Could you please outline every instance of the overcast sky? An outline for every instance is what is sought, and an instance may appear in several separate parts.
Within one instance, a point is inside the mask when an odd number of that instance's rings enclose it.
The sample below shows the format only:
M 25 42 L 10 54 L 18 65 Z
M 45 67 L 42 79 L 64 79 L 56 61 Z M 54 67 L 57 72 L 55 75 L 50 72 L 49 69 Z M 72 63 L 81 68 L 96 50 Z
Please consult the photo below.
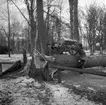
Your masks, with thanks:
M 98 4 L 96 5 L 101 5 L 105 4 L 106 6 L 106 0 L 79 0 L 79 6 L 83 6 L 91 4 L 95 2 L 96 3 Z

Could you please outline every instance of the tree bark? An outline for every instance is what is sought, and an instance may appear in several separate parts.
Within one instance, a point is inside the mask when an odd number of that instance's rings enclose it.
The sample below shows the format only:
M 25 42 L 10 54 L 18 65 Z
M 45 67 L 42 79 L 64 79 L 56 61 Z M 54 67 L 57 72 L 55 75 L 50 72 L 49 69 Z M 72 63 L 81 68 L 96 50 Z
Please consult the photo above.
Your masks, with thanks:
M 79 55 L 79 57 L 76 57 L 72 55 L 55 55 L 51 57 L 47 57 L 45 56 L 47 61 L 49 62 L 51 68 L 52 67 L 56 65 L 60 65 L 69 67 L 78 68 L 80 63 L 78 62 L 81 60 Z M 83 67 L 85 68 L 96 67 L 103 66 L 101 67 L 106 67 L 106 56 L 87 56 L 82 59 L 86 62 L 83 62 Z
M 74 24 L 74 37 L 79 43 L 80 38 L 79 40 L 79 31 L 78 27 L 79 29 L 78 16 L 78 0 L 74 0 L 74 22 L 73 20 Z
M 74 36 L 73 31 L 73 27 L 74 29 L 73 24 L 73 0 L 69 0 L 70 13 L 70 26 L 71 24 L 70 33 L 71 34 L 70 37 L 72 40 L 74 38 L 73 34 Z
M 106 67 L 106 62 L 105 64 L 106 60 L 106 56 L 102 55 L 104 56 L 89 56 L 85 57 L 84 69 L 85 68 L 94 67 L 98 67 L 96 66 L 100 67 L 98 66 Z
M 38 25 L 37 23 L 38 27 L 38 36 L 40 39 L 42 50 L 43 53 L 46 53 L 47 43 L 46 45 L 47 42 L 45 34 L 45 28 L 44 24 L 43 11 L 43 0 L 36 0 L 37 4 L 37 17 Z

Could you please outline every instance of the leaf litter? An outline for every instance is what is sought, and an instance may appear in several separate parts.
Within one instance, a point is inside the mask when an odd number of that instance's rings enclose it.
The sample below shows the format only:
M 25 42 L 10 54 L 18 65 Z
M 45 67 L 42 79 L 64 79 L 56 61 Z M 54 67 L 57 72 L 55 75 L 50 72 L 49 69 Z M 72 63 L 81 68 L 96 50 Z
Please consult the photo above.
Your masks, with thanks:
M 40 83 L 31 78 L 27 77 L 29 76 L 25 76 L 23 77 L 19 77 L 15 79 L 1 79 L 0 82 L 0 105 L 103 105 L 100 103 L 95 103 L 95 102 L 91 100 L 92 101 L 88 100 L 84 95 L 81 99 L 81 93 L 83 93 L 84 92 L 77 89 L 77 92 L 75 92 L 75 89 L 69 87 L 62 84 L 50 83 L 44 82 Z M 80 94 L 76 93 L 79 92 Z M 74 89 L 74 93 L 73 91 Z

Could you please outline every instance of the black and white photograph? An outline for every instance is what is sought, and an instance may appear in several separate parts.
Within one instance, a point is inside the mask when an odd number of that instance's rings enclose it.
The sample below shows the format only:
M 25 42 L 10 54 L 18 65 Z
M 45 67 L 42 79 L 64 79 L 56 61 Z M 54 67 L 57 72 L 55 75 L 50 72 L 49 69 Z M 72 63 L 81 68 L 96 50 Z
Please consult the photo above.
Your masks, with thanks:
M 0 105 L 106 105 L 106 0 L 0 0 Z

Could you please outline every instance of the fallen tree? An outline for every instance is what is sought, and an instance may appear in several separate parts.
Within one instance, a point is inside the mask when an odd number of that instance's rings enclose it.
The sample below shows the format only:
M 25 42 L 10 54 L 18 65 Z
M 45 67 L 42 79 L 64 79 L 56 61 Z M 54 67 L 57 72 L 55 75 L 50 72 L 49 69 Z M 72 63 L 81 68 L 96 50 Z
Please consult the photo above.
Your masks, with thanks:
M 9 74 L 20 71 L 22 68 L 22 63 L 19 59 L 19 61 L 17 61 L 9 68 L 0 74 L 0 78 L 2 78 Z
M 102 55 L 98 56 L 88 56 L 84 57 L 84 61 L 85 60 L 83 67 L 84 65 L 84 68 L 86 68 L 98 66 L 106 67 L 106 55 Z
M 99 66 L 106 67 L 106 56 L 105 55 L 99 56 L 85 56 L 85 57 L 80 59 L 80 55 L 79 57 L 77 56 L 78 57 L 71 55 L 67 55 L 63 54 L 57 55 L 57 54 L 53 56 L 45 56 L 46 60 L 49 62 L 50 66 L 55 65 L 59 65 L 71 67 L 75 68 L 79 68 L 79 67 L 82 63 L 82 67 L 85 68 L 95 67 Z
M 61 70 L 66 70 L 73 71 L 77 72 L 84 73 L 92 74 L 102 76 L 106 76 L 106 73 L 103 72 L 99 70 L 96 70 L 90 67 L 101 66 L 106 67 L 106 56 L 85 56 L 83 59 L 78 56 L 62 54 L 58 54 L 57 56 L 57 54 L 52 56 L 47 56 L 42 54 L 39 56 L 35 56 L 35 59 L 38 61 L 35 63 L 37 63 L 39 67 L 38 68 L 36 64 L 36 67 L 37 67 L 35 71 L 37 70 L 38 71 L 37 73 L 33 71 L 32 73 L 31 68 L 31 63 L 32 59 L 27 59 L 26 53 L 24 51 L 23 56 L 23 61 L 24 62 L 18 61 L 8 69 L 4 72 L 1 73 L 1 78 L 11 74 L 11 76 L 22 75 L 28 75 L 33 78 L 34 78 L 38 77 L 42 79 L 40 80 L 47 80 L 47 81 L 51 78 L 49 77 L 50 72 L 50 68 L 54 68 L 53 73 L 57 72 L 58 76 L 58 80 L 61 81 Z M 42 57 L 43 59 L 43 60 L 41 59 Z M 58 70 L 55 70 L 56 69 Z

